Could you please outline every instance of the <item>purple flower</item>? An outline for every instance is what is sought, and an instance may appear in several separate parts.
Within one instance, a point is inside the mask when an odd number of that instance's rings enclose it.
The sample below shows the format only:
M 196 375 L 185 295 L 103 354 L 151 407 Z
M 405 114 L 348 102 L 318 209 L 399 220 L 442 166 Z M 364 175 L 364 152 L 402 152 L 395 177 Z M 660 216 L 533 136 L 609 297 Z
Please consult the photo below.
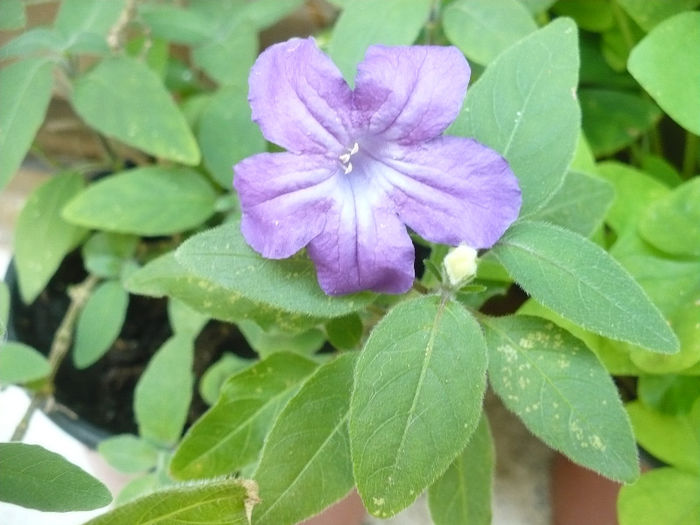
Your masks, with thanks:
M 239 194 L 242 210 L 242 232 L 247 242 L 266 258 L 287 258 L 305 246 L 316 267 L 319 284 L 327 294 L 343 294 L 364 290 L 391 293 L 407 292 L 414 280 L 414 250 L 406 225 L 428 241 L 451 245 L 466 244 L 475 248 L 490 248 L 517 217 L 521 202 L 520 188 L 506 161 L 497 153 L 471 139 L 441 135 L 458 114 L 471 72 L 463 55 L 454 47 L 424 46 L 391 47 L 372 45 L 359 65 L 354 91 L 347 85 L 337 67 L 310 39 L 294 39 L 271 46 L 258 57 L 249 77 L 249 98 L 253 117 L 266 139 L 285 148 L 287 152 L 257 154 L 236 164 L 234 185 Z

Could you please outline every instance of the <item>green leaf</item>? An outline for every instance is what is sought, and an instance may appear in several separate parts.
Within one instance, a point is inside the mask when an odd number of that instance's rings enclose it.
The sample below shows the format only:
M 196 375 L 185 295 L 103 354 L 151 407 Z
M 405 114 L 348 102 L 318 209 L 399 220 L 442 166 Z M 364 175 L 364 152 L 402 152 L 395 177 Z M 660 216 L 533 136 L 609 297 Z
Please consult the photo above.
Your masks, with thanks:
M 20 29 L 24 27 L 26 23 L 26 19 L 24 6 L 21 0 L 2 0 L 0 3 L 0 30 L 9 30 Z
M 21 384 L 31 382 L 46 377 L 50 372 L 50 366 L 45 356 L 33 348 L 22 343 L 13 341 L 0 343 L 0 384 Z
M 251 112 L 247 97 L 248 88 L 241 86 L 231 86 L 219 90 L 208 101 L 202 111 L 199 121 L 197 135 L 206 166 L 212 174 L 214 178 L 224 189 L 231 190 L 233 174 L 232 166 L 246 157 L 265 150 L 265 141 L 258 127 L 251 119 Z
M 253 477 L 260 487 L 261 504 L 254 510 L 253 521 L 256 525 L 292 525 L 319 512 L 344 496 L 354 487 L 347 424 L 356 353 L 347 353 L 321 367 L 309 378 L 281 412 L 267 438 L 260 462 Z
M 317 282 L 313 265 L 309 259 L 300 255 L 284 260 L 264 259 L 250 248 L 243 239 L 238 221 L 234 221 L 193 236 L 180 246 L 176 253 L 176 260 L 194 274 L 264 306 L 321 318 L 337 317 L 358 310 L 368 303 L 373 296 L 369 292 L 339 297 L 331 297 L 324 294 Z
M 569 171 L 566 176 L 562 185 L 556 192 L 544 208 L 533 214 L 532 218 L 539 221 L 551 223 L 568 229 L 589 238 L 601 224 L 615 197 L 614 187 L 605 180 L 582 172 Z
M 667 195 L 657 200 L 646 209 L 639 222 L 639 232 L 644 239 L 659 249 L 674 255 L 700 257 L 700 178 L 693 178 L 675 189 Z
M 479 422 L 485 385 L 486 349 L 479 325 L 459 303 L 444 300 L 435 295 L 399 303 L 375 326 L 357 362 L 349 425 L 354 474 L 358 490 L 369 512 L 384 519 L 406 507 L 427 487 L 441 476 L 462 450 Z
M 256 486 L 254 482 L 238 479 L 221 479 L 196 483 L 164 489 L 127 503 L 89 521 L 86 525 L 167 525 L 175 523 L 186 523 L 190 525 L 210 525 L 215 523 L 230 525 L 249 525 L 248 517 L 254 505 L 258 502 Z
M 633 482 L 639 475 L 637 451 L 631 426 L 612 379 L 605 369 L 583 343 L 553 323 L 536 317 L 515 316 L 485 319 L 483 323 L 489 351 L 489 382 L 507 407 L 521 418 L 529 430 L 551 447 L 562 452 L 574 461 L 616 481 Z
M 578 79 L 579 62 L 576 25 L 569 19 L 557 19 L 545 27 L 529 35 L 505 51 L 489 64 L 484 73 L 468 91 L 464 108 L 447 133 L 474 138 L 502 154 L 509 162 L 520 183 L 523 195 L 522 215 L 526 215 L 542 207 L 561 184 L 576 147 L 580 128 L 580 111 L 575 95 Z
M 544 305 L 588 330 L 613 339 L 632 343 L 656 352 L 667 353 L 677 352 L 679 348 L 678 340 L 657 308 L 648 298 L 642 289 L 625 270 L 600 247 L 575 233 L 548 224 L 524 221 L 514 224 L 501 239 L 493 250 L 494 254 L 526 292 Z
M 648 525 L 669 524 L 686 525 L 700 523 L 700 478 L 695 474 L 685 472 L 672 468 L 658 468 L 644 474 L 637 483 L 622 487 L 618 499 L 618 515 L 620 525 Z
M 459 0 L 447 6 L 442 15 L 445 34 L 467 57 L 478 63 L 486 65 L 499 54 L 519 40 L 537 29 L 536 25 L 530 13 L 524 5 L 517 0 Z
M 274 352 L 290 352 L 299 353 L 303 355 L 310 356 L 323 347 L 325 340 L 324 334 L 319 330 L 315 328 L 300 333 L 294 332 L 285 332 L 273 327 L 266 331 L 259 327 L 255 322 L 246 320 L 238 323 L 239 329 L 251 347 L 263 358 Z
M 193 375 L 192 370 L 194 349 L 193 342 L 188 336 L 174 335 L 153 356 L 136 386 L 134 396 L 134 411 L 140 434 L 143 438 L 168 446 L 178 441 L 187 418 L 188 411 L 192 395 Z
M 102 278 L 111 279 L 116 279 L 120 277 L 126 265 L 130 262 L 140 239 L 134 235 L 121 234 L 106 232 L 97 232 L 91 236 L 83 246 L 82 251 L 83 262 L 86 269 L 90 273 Z
M 171 474 L 178 479 L 193 479 L 232 474 L 257 459 L 265 438 L 277 415 L 305 378 L 315 369 L 315 363 L 297 354 L 285 353 L 274 353 L 270 357 L 231 377 L 226 383 L 216 404 L 189 429 L 173 457 L 170 466 Z
M 684 180 L 674 166 L 666 158 L 652 154 L 644 154 L 641 159 L 641 169 L 662 183 L 670 187 L 674 187 L 680 185 Z
M 557 0 L 519 0 L 522 4 L 526 6 L 529 11 L 534 15 L 541 13 L 545 11 L 551 7 Z
M 77 369 L 86 368 L 98 361 L 111 346 L 119 335 L 125 320 L 129 299 L 129 294 L 118 281 L 106 281 L 99 285 L 89 298 L 79 316 L 75 336 L 75 342 L 73 350 L 73 361 Z
M 488 525 L 492 523 L 491 499 L 494 463 L 494 447 L 487 419 L 482 413 L 480 422 L 466 447 L 445 472 L 428 490 L 428 502 L 431 516 L 435 525 L 454 525 L 459 523 L 473 525 Z
M 583 129 L 594 153 L 597 157 L 609 155 L 631 144 L 652 127 L 661 118 L 661 112 L 654 103 L 638 95 L 626 92 L 604 89 L 593 89 L 588 88 L 579 90 L 578 94 L 581 105 Z
M 257 0 L 254 2 L 249 2 L 245 3 L 241 6 L 242 14 L 248 18 L 258 29 L 264 29 L 276 23 L 292 13 L 304 4 L 304 0 Z
M 383 0 L 379 2 L 372 0 L 356 0 L 346 5 L 336 23 L 328 45 L 328 53 L 338 67 L 349 84 L 353 86 L 357 64 L 362 60 L 369 45 L 379 44 L 390 45 L 408 45 L 414 42 L 423 26 L 428 20 L 432 4 L 431 0 Z
M 196 142 L 183 116 L 158 76 L 148 66 L 130 57 L 116 57 L 104 60 L 88 73 L 76 80 L 72 97 L 73 107 L 86 123 L 100 132 L 156 156 L 190 165 L 197 165 L 200 160 L 200 153 Z
M 158 458 L 158 449 L 146 441 L 136 436 L 129 434 L 121 434 L 106 439 L 100 442 L 98 446 L 98 451 L 107 462 L 113 467 L 121 472 L 130 473 L 137 473 L 146 471 L 156 466 Z
M 33 56 L 52 52 L 50 51 L 60 52 L 64 45 L 64 38 L 52 29 L 43 27 L 35 27 L 18 35 L 0 48 L 0 59 L 5 59 L 15 57 L 20 57 L 24 59 Z
M 582 29 L 595 32 L 601 32 L 613 26 L 614 22 L 613 7 L 608 0 L 559 0 L 553 7 L 553 11 L 561 16 L 567 16 L 573 18 Z
M 24 303 L 31 303 L 45 287 L 59 266 L 65 255 L 71 251 L 80 241 L 86 232 L 83 228 L 68 223 L 61 218 L 61 210 L 84 186 L 84 181 L 80 175 L 72 173 L 65 173 L 53 176 L 32 192 L 18 218 L 14 242 L 15 264 L 17 269 L 20 292 Z
M 154 4 L 146 3 L 138 5 L 138 13 L 148 27 L 151 35 L 172 42 L 189 45 L 197 44 L 211 37 L 211 27 L 207 20 L 194 10 L 188 9 L 173 5 Z
M 0 70 L 0 91 L 3 95 L 3 101 L 0 105 L 0 149 L 3 159 L 0 165 L 0 190 L 16 172 L 30 147 L 43 120 L 50 100 L 53 81 L 52 76 L 53 65 L 45 59 L 27 59 L 3 66 Z
M 171 168 L 154 166 L 134 169 L 112 175 L 92 185 L 73 199 L 64 209 L 63 216 L 69 222 L 87 227 L 114 232 L 151 236 L 164 235 L 181 232 L 198 226 L 213 213 L 217 195 L 209 182 L 197 172 L 188 168 Z
M 229 377 L 251 365 L 252 360 L 242 358 L 232 353 L 227 352 L 222 355 L 220 359 L 210 366 L 201 377 L 199 385 L 199 391 L 201 396 L 207 404 L 212 405 L 216 402 L 220 394 L 222 387 Z
M 646 375 L 638 378 L 637 393 L 639 400 L 649 407 L 666 414 L 687 414 L 691 409 L 693 404 L 700 396 L 700 380 L 694 376 L 666 374 L 662 375 Z
M 119 507 L 138 498 L 145 496 L 154 492 L 160 487 L 159 478 L 158 474 L 153 473 L 151 474 L 147 474 L 133 479 L 124 485 L 115 499 L 115 506 Z
M 193 309 L 183 302 L 176 299 L 171 298 L 168 302 L 168 315 L 171 327 L 176 334 L 185 334 L 193 339 L 197 337 L 209 320 L 209 316 L 200 313 Z
M 675 0 L 671 1 L 659 0 L 615 0 L 639 26 L 648 32 L 661 22 L 669 17 L 684 11 L 690 10 L 700 5 L 700 0 Z
M 630 72 L 666 113 L 679 124 L 696 135 L 700 135 L 700 68 L 688 67 L 689 64 L 696 64 L 700 62 L 700 12 L 681 13 L 666 20 L 654 28 L 631 52 L 627 66 Z
M 40 446 L 14 442 L 0 444 L 0 501 L 38 510 L 59 512 L 96 509 L 107 505 L 112 499 L 110 492 L 102 483 L 58 454 L 51 452 Z
M 88 0 L 63 0 L 55 20 L 54 27 L 67 37 L 74 38 L 83 33 L 93 33 L 99 35 L 106 36 L 126 7 L 125 0 L 111 0 L 107 2 Z
M 364 326 L 361 318 L 355 312 L 346 316 L 330 320 L 325 325 L 326 334 L 330 343 L 337 348 L 343 350 L 348 350 L 356 348 L 361 342 L 364 330 Z

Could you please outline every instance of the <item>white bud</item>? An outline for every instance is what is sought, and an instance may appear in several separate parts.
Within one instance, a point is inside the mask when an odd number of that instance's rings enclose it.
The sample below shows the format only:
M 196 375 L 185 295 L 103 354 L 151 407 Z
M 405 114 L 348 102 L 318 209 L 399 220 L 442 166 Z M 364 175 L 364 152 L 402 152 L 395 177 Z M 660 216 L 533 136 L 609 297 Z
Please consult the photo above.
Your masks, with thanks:
M 464 282 L 475 275 L 477 270 L 477 250 L 466 245 L 460 245 L 452 249 L 445 257 L 443 263 L 446 273 L 451 285 L 454 286 Z

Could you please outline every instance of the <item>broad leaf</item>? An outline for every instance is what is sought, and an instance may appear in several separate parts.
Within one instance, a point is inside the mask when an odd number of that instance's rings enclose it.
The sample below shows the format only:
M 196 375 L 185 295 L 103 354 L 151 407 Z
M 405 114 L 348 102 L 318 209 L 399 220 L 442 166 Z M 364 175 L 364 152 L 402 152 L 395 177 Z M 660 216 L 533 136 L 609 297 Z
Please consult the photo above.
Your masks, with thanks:
M 68 37 L 75 38 L 82 33 L 92 33 L 98 35 L 106 36 L 126 7 L 126 0 L 111 0 L 107 2 L 88 0 L 63 0 L 54 23 L 56 29 Z
M 521 286 L 540 303 L 588 330 L 610 338 L 635 344 L 656 352 L 667 353 L 677 352 L 679 348 L 678 340 L 659 311 L 629 274 L 599 246 L 576 234 L 548 224 L 526 221 L 517 223 L 508 230 L 493 250 L 498 259 Z
M 379 2 L 372 0 L 356 0 L 346 5 L 334 27 L 328 46 L 328 53 L 349 83 L 353 85 L 357 65 L 364 57 L 367 47 L 374 44 L 397 45 L 408 45 L 414 42 L 423 26 L 427 22 L 432 4 L 431 0 L 383 0 Z
M 462 450 L 478 423 L 485 386 L 486 349 L 480 327 L 467 311 L 458 303 L 435 296 L 428 296 L 401 302 L 375 326 L 357 362 L 349 425 L 354 474 L 358 490 L 366 507 L 372 514 L 383 518 L 391 516 L 407 506 L 427 487 L 441 476 Z
M 90 273 L 103 278 L 112 279 L 119 278 L 136 250 L 139 240 L 138 236 L 105 232 L 97 232 L 91 236 L 83 246 L 82 251 L 83 262 L 86 268 Z
M 85 187 L 82 177 L 72 173 L 64 173 L 52 177 L 32 192 L 19 216 L 15 232 L 14 251 L 20 292 L 24 302 L 31 303 L 44 288 L 59 266 L 64 257 L 77 245 L 86 232 L 83 228 L 68 223 L 61 218 L 61 209 Z
M 312 262 L 302 255 L 283 260 L 264 259 L 250 248 L 243 239 L 238 221 L 234 221 L 194 236 L 181 245 L 176 254 L 177 261 L 194 274 L 262 305 L 294 313 L 323 318 L 338 317 L 361 308 L 371 300 L 372 294 L 364 293 L 340 297 L 331 297 L 324 294 L 317 283 Z
M 4 65 L 0 71 L 0 93 L 3 93 L 3 100 L 0 106 L 0 150 L 2 154 L 2 162 L 0 162 L 0 190 L 16 172 L 30 147 L 43 120 L 51 97 L 53 64 L 44 59 L 26 59 L 9 65 Z
M 37 380 L 46 377 L 50 371 L 50 366 L 45 356 L 33 348 L 22 343 L 12 341 L 0 343 L 0 384 L 22 384 Z
M 574 461 L 615 480 L 633 482 L 639 475 L 637 451 L 631 426 L 612 379 L 605 369 L 583 343 L 553 323 L 536 317 L 515 316 L 488 319 L 484 321 L 489 352 L 489 380 L 494 389 L 507 407 L 522 419 L 529 430 L 553 448 L 562 452 Z
M 75 82 L 72 98 L 74 108 L 87 124 L 104 134 L 156 156 L 190 165 L 197 165 L 200 160 L 200 153 L 195 140 L 184 118 L 156 73 L 144 64 L 130 57 L 117 57 L 104 60 Z
M 145 167 L 115 174 L 93 184 L 73 199 L 63 211 L 63 217 L 71 223 L 102 230 L 148 236 L 164 235 L 181 232 L 198 226 L 214 213 L 216 193 L 209 182 L 197 172 L 187 168 Z
M 192 367 L 194 350 L 191 338 L 181 335 L 174 335 L 162 346 L 151 359 L 135 388 L 134 399 L 134 412 L 140 435 L 144 438 L 167 446 L 176 443 L 182 432 L 187 416 L 192 395 L 193 377 Z
M 490 525 L 492 521 L 491 500 L 494 464 L 494 448 L 487 418 L 483 414 L 479 425 L 465 448 L 448 469 L 428 490 L 428 501 L 431 517 L 436 525 L 453 525 L 457 524 L 482 525 Z
M 523 194 L 522 214 L 526 215 L 542 207 L 561 184 L 575 149 L 580 127 L 580 111 L 575 94 L 578 81 L 579 62 L 576 27 L 570 19 L 557 19 L 545 27 L 529 35 L 505 51 L 489 64 L 484 73 L 468 92 L 464 107 L 454 124 L 448 129 L 448 133 L 474 138 L 502 154 L 509 162 L 519 181 Z
M 137 473 L 146 471 L 156 466 L 158 458 L 158 449 L 148 442 L 136 436 L 129 434 L 121 434 L 106 439 L 100 442 L 98 446 L 98 451 L 111 466 L 122 472 L 129 473 Z
M 630 72 L 666 113 L 679 124 L 696 135 L 700 134 L 700 68 L 688 66 L 700 62 L 700 13 L 695 11 L 679 14 L 666 20 L 654 28 L 631 52 L 627 66 Z
M 231 377 L 224 385 L 217 403 L 189 429 L 173 457 L 170 466 L 171 473 L 178 479 L 194 479 L 222 475 L 230 475 L 257 459 L 265 438 L 277 415 L 287 401 L 299 387 L 299 383 L 315 369 L 315 363 L 296 354 L 284 353 L 274 353 L 270 357 Z
M 175 523 L 186 523 L 190 525 L 209 525 L 213 524 L 240 525 L 248 525 L 250 513 L 259 500 L 257 496 L 257 487 L 254 482 L 238 479 L 222 479 L 167 488 L 132 501 L 114 509 L 109 512 L 90 521 L 86 525 L 169 525 Z
M 13 442 L 0 444 L 0 500 L 36 510 L 60 512 L 96 509 L 109 504 L 112 499 L 110 492 L 102 483 L 78 467 L 69 462 L 61 456 L 40 446 Z
M 447 7 L 442 15 L 444 30 L 450 41 L 458 47 L 470 59 L 481 64 L 487 64 L 504 50 L 519 40 L 537 29 L 535 22 L 527 8 L 517 0 L 458 0 Z
M 347 424 L 356 353 L 343 355 L 318 369 L 305 383 L 280 414 L 266 441 L 260 462 L 253 477 L 260 487 L 261 504 L 254 510 L 253 523 L 257 525 L 292 525 L 315 514 L 346 495 L 354 485 Z
M 647 0 L 615 0 L 639 26 L 646 31 L 653 29 L 656 25 L 669 17 L 684 11 L 693 9 L 700 4 L 700 0 L 675 0 L 671 1 Z

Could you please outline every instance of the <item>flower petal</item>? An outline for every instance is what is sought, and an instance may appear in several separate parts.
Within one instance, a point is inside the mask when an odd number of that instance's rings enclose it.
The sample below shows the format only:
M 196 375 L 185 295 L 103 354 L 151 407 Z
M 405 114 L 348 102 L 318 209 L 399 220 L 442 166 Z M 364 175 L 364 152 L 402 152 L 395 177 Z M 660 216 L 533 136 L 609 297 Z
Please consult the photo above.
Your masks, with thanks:
M 320 286 L 327 294 L 336 295 L 368 290 L 385 293 L 403 293 L 411 287 L 414 279 L 414 249 L 405 227 L 400 221 L 392 208 L 391 203 L 379 188 L 373 187 L 361 173 L 353 171 L 351 177 L 341 177 L 335 206 L 329 211 L 327 222 L 322 233 L 309 242 L 308 252 L 316 266 Z
M 358 66 L 354 96 L 354 105 L 358 113 L 357 120 L 367 126 L 370 134 L 379 135 L 388 140 L 409 144 L 432 139 L 444 131 L 457 117 L 466 92 L 470 74 L 468 63 L 457 47 L 431 46 L 404 46 L 392 47 L 375 45 L 368 48 L 365 58 Z
M 376 162 L 372 163 L 376 179 L 394 202 L 400 219 L 427 240 L 434 242 L 455 245 L 465 243 L 474 248 L 487 248 L 493 245 L 518 216 L 522 199 L 518 182 L 505 160 L 496 152 L 472 139 L 453 137 L 441 137 L 417 146 L 405 146 L 389 145 L 379 154 L 375 154 Z
M 319 50 L 312 38 L 304 39 L 294 38 L 285 42 L 271 46 L 258 57 L 251 71 L 249 79 L 249 100 L 252 110 L 252 120 L 258 123 L 265 138 L 294 153 L 313 153 L 342 152 L 349 144 L 348 132 L 352 93 L 338 69 L 328 57 Z
M 234 185 L 239 195 L 242 211 L 241 230 L 247 243 L 266 258 L 286 258 L 296 253 L 323 230 L 328 211 L 334 204 L 333 199 L 337 182 L 335 175 L 339 168 L 325 157 L 318 155 L 297 155 L 289 153 L 262 153 L 243 160 L 235 166 Z

